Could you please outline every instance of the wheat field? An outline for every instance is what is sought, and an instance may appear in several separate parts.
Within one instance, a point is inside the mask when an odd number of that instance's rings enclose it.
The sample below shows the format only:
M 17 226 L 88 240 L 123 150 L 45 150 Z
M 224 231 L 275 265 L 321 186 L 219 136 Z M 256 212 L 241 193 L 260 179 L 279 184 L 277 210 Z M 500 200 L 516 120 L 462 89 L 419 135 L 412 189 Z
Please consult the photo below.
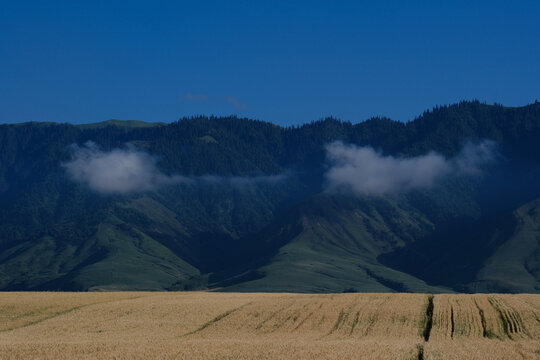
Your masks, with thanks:
M 0 359 L 415 359 L 540 359 L 540 295 L 497 295 L 357 294 L 304 294 L 181 292 L 170 293 L 134 292 L 100 293 L 0 293 Z

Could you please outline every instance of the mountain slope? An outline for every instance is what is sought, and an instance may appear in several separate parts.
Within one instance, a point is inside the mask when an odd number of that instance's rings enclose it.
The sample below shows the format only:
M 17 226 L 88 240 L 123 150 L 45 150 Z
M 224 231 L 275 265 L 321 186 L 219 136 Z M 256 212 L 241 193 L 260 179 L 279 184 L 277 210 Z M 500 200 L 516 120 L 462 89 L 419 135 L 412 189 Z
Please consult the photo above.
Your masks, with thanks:
M 530 292 L 540 290 L 540 198 L 520 207 L 509 216 L 505 223 L 511 226 L 511 234 L 508 238 L 501 226 L 497 227 L 493 233 L 493 242 L 499 244 L 493 253 L 484 263 L 471 286 L 471 290 L 478 291 Z
M 78 222 L 65 224 L 56 230 L 54 235 L 46 234 L 6 249 L 0 257 L 0 286 L 6 290 L 46 289 L 51 290 L 124 290 L 128 289 L 141 290 L 157 290 L 169 288 L 173 285 L 177 288 L 198 288 L 204 282 L 198 270 L 177 256 L 168 248 L 152 237 L 127 223 L 110 212 L 97 222 L 91 226 L 83 241 L 69 239 L 70 234 L 77 231 Z M 168 228 L 175 218 L 160 216 L 159 228 Z
M 358 202 L 346 198 L 321 195 L 312 198 L 293 211 L 296 216 L 286 218 L 296 224 L 302 229 L 284 245 L 280 244 L 275 255 L 268 259 L 266 264 L 255 270 L 262 276 L 258 279 L 227 287 L 231 291 L 283 291 L 318 292 L 367 291 L 377 292 L 384 291 L 408 291 L 439 292 L 447 289 L 428 286 L 421 280 L 384 266 L 377 262 L 376 257 L 380 254 L 402 246 L 429 231 L 433 225 L 420 214 L 405 210 L 390 200 L 386 199 Z M 271 239 L 278 238 L 274 233 L 267 235 Z M 283 227 L 290 226 L 286 222 Z
M 487 105 L 475 101 L 434 108 L 406 124 L 379 117 L 355 124 L 330 118 L 287 129 L 269 123 L 233 117 L 195 117 L 168 124 L 112 121 L 82 126 L 48 123 L 0 125 L 0 289 L 96 290 L 101 289 L 197 289 L 340 292 L 345 291 L 516 291 L 539 292 L 536 199 L 540 197 L 540 144 L 540 103 L 518 108 Z M 333 165 L 326 146 L 334 141 L 373 148 L 377 159 L 417 160 L 431 153 L 450 169 L 441 180 L 429 186 L 388 195 L 357 193 L 348 188 L 330 192 L 328 172 Z M 77 156 L 76 148 L 96 156 L 146 154 L 154 182 L 141 190 L 105 193 L 71 176 L 65 166 Z M 469 176 L 458 176 L 455 163 L 467 143 L 478 143 L 486 138 L 498 144 L 495 160 Z M 421 171 L 416 176 L 420 178 L 428 175 Z

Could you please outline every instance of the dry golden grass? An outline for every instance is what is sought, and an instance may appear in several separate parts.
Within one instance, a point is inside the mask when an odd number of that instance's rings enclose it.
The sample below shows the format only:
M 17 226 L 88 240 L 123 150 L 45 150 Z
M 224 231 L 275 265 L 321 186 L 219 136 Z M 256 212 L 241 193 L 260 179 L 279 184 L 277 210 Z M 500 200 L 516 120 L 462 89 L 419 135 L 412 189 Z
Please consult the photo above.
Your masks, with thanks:
M 540 359 L 540 295 L 446 295 L 406 294 L 339 294 L 317 295 L 296 294 L 178 293 L 0 293 L 0 359 L 266 359 Z

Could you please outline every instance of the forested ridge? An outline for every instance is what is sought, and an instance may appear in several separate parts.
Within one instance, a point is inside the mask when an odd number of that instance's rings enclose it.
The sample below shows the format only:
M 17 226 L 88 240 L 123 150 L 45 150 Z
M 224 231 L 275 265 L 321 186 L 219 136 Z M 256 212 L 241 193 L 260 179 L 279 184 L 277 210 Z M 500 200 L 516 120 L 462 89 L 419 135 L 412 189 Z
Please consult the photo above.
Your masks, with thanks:
M 514 108 L 469 101 L 435 108 L 406 123 L 378 117 L 354 124 L 330 117 L 298 126 L 282 127 L 266 122 L 234 117 L 191 117 L 170 124 L 114 121 L 84 125 L 33 122 L 0 126 L 0 290 L 194 289 L 213 288 L 222 290 L 323 292 L 360 291 L 473 291 L 540 292 L 540 224 L 536 215 L 540 193 L 540 103 Z M 330 161 L 328 145 L 339 141 L 344 151 L 355 152 L 369 145 L 383 161 L 417 160 L 431 153 L 444 167 L 464 166 L 461 157 L 467 145 L 489 141 L 495 149 L 493 159 L 472 176 L 453 177 L 449 171 L 434 185 L 381 194 L 367 194 L 344 190 L 330 191 L 328 173 L 336 165 Z M 83 162 L 106 158 L 110 154 L 153 160 L 144 166 L 152 180 L 140 190 L 102 192 L 84 177 L 89 171 L 77 168 L 77 176 L 68 171 L 78 155 Z

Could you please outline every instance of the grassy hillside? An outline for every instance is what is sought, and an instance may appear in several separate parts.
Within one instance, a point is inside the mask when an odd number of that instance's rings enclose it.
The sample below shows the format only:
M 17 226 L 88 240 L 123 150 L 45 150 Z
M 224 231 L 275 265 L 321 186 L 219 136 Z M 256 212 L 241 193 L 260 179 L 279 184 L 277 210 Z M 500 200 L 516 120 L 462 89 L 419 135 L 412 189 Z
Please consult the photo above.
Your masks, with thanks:
M 399 207 L 396 203 L 388 199 L 366 202 L 359 202 L 343 197 L 332 197 L 325 195 L 320 195 L 304 203 L 284 220 L 298 224 L 301 230 L 277 249 L 275 254 L 256 270 L 262 276 L 258 279 L 226 287 L 231 291 L 282 291 L 315 292 L 373 291 L 386 292 L 402 291 L 421 292 L 426 291 L 437 292 L 450 290 L 426 285 L 423 281 L 406 274 L 381 265 L 376 259 L 378 255 L 403 246 L 428 232 L 434 226 L 423 216 Z M 276 233 L 292 224 L 286 222 L 268 235 L 269 239 L 277 239 Z
M 418 277 L 431 284 L 453 285 L 455 290 L 469 292 L 538 292 L 540 288 L 538 269 L 540 262 L 538 215 L 539 200 L 534 200 L 506 214 L 478 221 L 465 220 L 461 227 L 443 229 L 404 247 L 379 256 L 378 260 L 385 265 Z
M 234 117 L 192 117 L 168 124 L 113 120 L 89 125 L 42 123 L 0 125 L 0 290 L 87 290 L 110 289 L 165 290 L 202 289 L 320 292 L 364 291 L 462 291 L 539 292 L 538 251 L 535 234 L 538 219 L 533 210 L 515 210 L 540 196 L 539 174 L 540 103 L 512 109 L 473 101 L 433 108 L 409 123 L 402 123 L 379 117 L 355 124 L 330 118 L 286 129 L 270 123 Z M 358 147 L 369 146 L 380 152 L 379 157 L 390 156 L 402 160 L 437 152 L 452 167 L 467 142 L 488 139 L 496 143 L 496 160 L 473 176 L 455 177 L 450 173 L 433 187 L 384 196 L 359 194 L 349 189 L 329 192 L 328 170 L 333 164 L 325 147 L 335 140 Z M 78 148 L 102 155 L 132 151 L 145 155 L 151 166 L 150 177 L 158 182 L 137 191 L 103 193 L 68 174 L 66 166 L 74 157 Z
M 499 226 L 494 232 L 493 241 L 498 245 L 491 256 L 484 262 L 483 266 L 476 276 L 476 280 L 471 286 L 473 291 L 492 291 L 492 289 L 502 289 L 508 292 L 521 292 L 540 291 L 540 198 L 522 206 L 513 212 L 509 220 L 513 226 L 511 236 L 506 238 L 504 231 Z
M 114 215 L 110 215 L 98 224 L 93 234 L 83 243 L 71 244 L 64 239 L 45 236 L 13 247 L 3 252 L 0 258 L 0 284 L 6 290 L 29 289 L 58 290 L 124 290 L 128 289 L 149 290 L 162 290 L 174 286 L 179 289 L 200 287 L 205 283 L 199 271 L 152 237 L 126 223 Z M 168 226 L 164 220 L 162 227 Z M 67 225 L 63 230 L 70 231 Z

